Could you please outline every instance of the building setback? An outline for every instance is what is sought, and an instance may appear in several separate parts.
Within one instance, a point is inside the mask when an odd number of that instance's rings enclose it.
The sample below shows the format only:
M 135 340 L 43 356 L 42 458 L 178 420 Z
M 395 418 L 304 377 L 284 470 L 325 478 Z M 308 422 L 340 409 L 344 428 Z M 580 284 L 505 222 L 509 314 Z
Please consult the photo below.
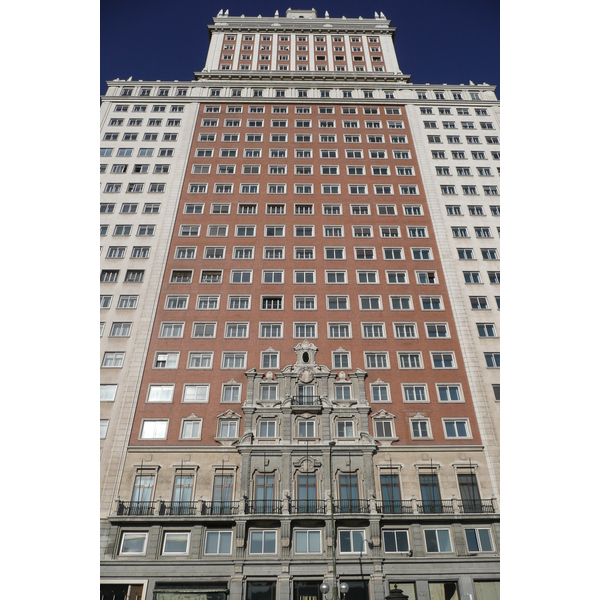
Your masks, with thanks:
M 380 600 L 399 588 L 412 600 L 499 600 L 499 103 L 490 84 L 416 85 L 400 71 L 393 46 L 394 29 L 382 13 L 373 19 L 319 18 L 315 10 L 288 10 L 283 17 L 235 17 L 221 11 L 209 27 L 210 45 L 205 68 L 191 81 L 110 81 L 101 109 L 101 599 L 210 600 L 317 600 L 327 583 L 326 600 Z

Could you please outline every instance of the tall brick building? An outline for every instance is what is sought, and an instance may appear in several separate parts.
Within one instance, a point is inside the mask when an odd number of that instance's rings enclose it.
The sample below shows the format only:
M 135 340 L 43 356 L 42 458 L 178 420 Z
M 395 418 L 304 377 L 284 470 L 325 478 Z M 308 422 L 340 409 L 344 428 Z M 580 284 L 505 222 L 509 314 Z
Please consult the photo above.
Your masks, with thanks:
M 400 71 L 393 46 L 394 29 L 382 13 L 373 19 L 319 18 L 313 8 L 269 17 L 235 17 L 221 11 L 208 28 L 211 38 L 206 67 L 190 81 L 110 81 L 101 109 L 101 599 L 314 600 L 325 582 L 327 600 L 381 600 L 397 588 L 414 600 L 494 600 L 499 598 L 499 103 L 490 84 L 416 85 Z

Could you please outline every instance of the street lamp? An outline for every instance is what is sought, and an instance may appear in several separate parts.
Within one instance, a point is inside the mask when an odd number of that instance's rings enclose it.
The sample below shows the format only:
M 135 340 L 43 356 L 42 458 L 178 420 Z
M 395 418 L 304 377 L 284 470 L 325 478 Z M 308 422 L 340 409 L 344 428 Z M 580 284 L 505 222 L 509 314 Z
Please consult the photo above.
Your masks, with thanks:
M 342 600 L 345 596 L 345 595 L 349 590 L 349 585 L 343 581 L 339 586 L 339 590 L 342 595 Z M 329 592 L 330 586 L 324 581 L 319 587 L 320 591 L 322 592 L 324 596 Z M 337 586 L 334 582 L 334 590 L 337 590 Z
M 332 450 L 335 445 L 335 440 L 331 440 L 328 442 L 329 446 L 329 463 L 330 485 L 331 515 L 332 554 L 333 578 L 333 591 L 332 600 L 338 600 L 337 574 L 336 571 L 336 534 L 334 520 L 334 504 L 333 493 L 334 485 L 332 463 Z
M 343 582 L 341 583 L 340 584 L 339 589 L 342 595 L 342 600 L 344 600 L 345 596 L 345 595 L 349 590 L 349 586 L 347 583 Z

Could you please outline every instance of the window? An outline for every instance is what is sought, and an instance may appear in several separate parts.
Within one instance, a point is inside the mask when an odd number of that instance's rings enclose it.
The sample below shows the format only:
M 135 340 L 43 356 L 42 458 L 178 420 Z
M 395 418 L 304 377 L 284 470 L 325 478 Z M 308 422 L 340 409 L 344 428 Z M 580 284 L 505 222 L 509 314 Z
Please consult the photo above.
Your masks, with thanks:
M 189 532 L 165 532 L 164 537 L 162 554 L 187 554 L 190 534 Z
M 279 352 L 274 352 L 266 351 L 261 353 L 261 368 L 266 369 L 275 369 L 279 368 Z
M 468 425 L 468 421 L 465 419 L 444 419 L 443 421 L 446 438 L 450 439 L 455 438 L 470 438 L 471 436 Z
M 250 546 L 249 550 L 250 554 L 272 554 L 276 553 L 276 530 L 254 530 L 250 532 Z
M 397 352 L 398 358 L 399 369 L 422 369 L 421 353 L 419 352 Z
M 182 338 L 184 329 L 184 323 L 173 323 L 165 322 L 161 324 L 159 338 Z
M 398 553 L 409 552 L 409 539 L 407 530 L 383 530 L 384 551 L 387 553 Z
M 499 368 L 500 366 L 500 353 L 484 353 L 485 361 L 486 359 L 486 364 L 488 368 Z
M 187 369 L 208 369 L 212 368 L 213 358 L 213 352 L 189 352 Z
M 489 227 L 475 227 L 475 233 L 477 238 L 488 238 L 492 237 L 491 232 Z
M 216 323 L 193 323 L 192 338 L 214 338 L 216 335 Z
M 200 310 L 204 309 L 213 310 L 218 309 L 219 303 L 219 296 L 198 295 L 197 300 L 196 309 Z
M 147 402 L 166 403 L 171 403 L 173 399 L 174 385 L 149 385 L 148 391 Z
M 100 281 L 103 283 L 116 283 L 118 280 L 119 270 L 102 270 L 101 272 Z
M 237 438 L 237 432 L 238 420 L 233 420 L 221 419 L 219 423 L 218 437 L 225 438 Z
M 116 384 L 100 384 L 100 402 L 113 402 L 116 396 L 117 386 Z
M 328 323 L 328 337 L 333 339 L 346 338 L 351 338 L 351 328 L 349 323 Z
M 418 285 L 419 284 L 425 284 L 429 285 L 438 283 L 437 276 L 437 271 L 417 271 L 415 272 Z
M 137 236 L 153 236 L 155 232 L 155 225 L 139 225 L 138 227 Z
M 417 334 L 416 323 L 394 323 L 394 334 L 397 339 L 415 339 L 418 337 Z
M 345 260 L 346 256 L 345 255 L 345 247 L 325 247 L 325 259 L 330 260 Z
M 325 271 L 325 279 L 326 283 L 339 284 L 343 284 L 347 283 L 347 271 Z
M 129 337 L 131 332 L 132 323 L 128 322 L 114 322 L 111 327 L 109 337 Z
M 341 554 L 354 553 L 361 553 L 366 552 L 365 530 L 339 530 L 339 551 Z
M 137 307 L 139 297 L 136 295 L 123 295 L 119 297 L 117 308 L 120 309 L 136 309 Z
M 232 542 L 232 531 L 215 531 L 211 530 L 206 532 L 206 538 L 204 552 L 205 555 L 214 554 L 231 554 Z M 227 437 L 226 435 L 221 437 Z
M 251 270 L 232 270 L 230 273 L 230 283 L 237 283 L 242 284 L 251 283 L 252 279 L 253 271 Z
M 246 364 L 247 352 L 222 352 L 222 369 L 246 369 Z
M 489 304 L 488 306 L 487 298 L 485 297 L 470 296 L 469 298 L 472 310 L 485 310 L 489 309 Z
M 350 353 L 345 351 L 336 351 L 332 352 L 333 364 L 333 368 L 338 369 L 350 369 Z
M 395 433 L 394 428 L 394 424 L 392 419 L 375 419 L 374 422 L 374 433 L 376 438 L 393 438 Z
M 437 296 L 422 296 L 421 299 L 422 310 L 443 310 L 443 305 L 441 297 Z
M 427 228 L 425 227 L 407 227 L 408 235 L 408 237 L 415 238 L 427 238 L 428 236 Z
M 393 310 L 413 310 L 412 300 L 412 296 L 390 296 L 390 304 Z
M 389 367 L 388 352 L 364 352 L 365 364 L 366 368 L 381 369 L 388 369 Z
M 349 308 L 348 296 L 327 296 L 327 310 L 348 310 Z
M 125 247 L 117 247 L 111 246 L 110 248 L 109 246 L 106 256 L 106 258 L 112 258 L 116 259 L 125 257 L 125 253 L 126 249 Z
M 261 309 L 266 310 L 281 310 L 283 307 L 283 296 L 277 296 L 274 297 L 270 296 L 263 296 L 261 303 Z
M 196 257 L 197 248 L 189 246 L 182 246 L 176 248 L 175 259 L 195 259 Z M 205 252 L 205 257 L 209 257 L 211 256 L 206 256 L 208 248 Z
M 316 331 L 317 327 L 316 323 L 294 323 L 294 338 L 317 338 Z
M 202 385 L 184 385 L 184 392 L 182 402 L 199 403 L 208 403 L 209 389 L 210 387 L 207 383 Z
M 424 531 L 427 553 L 439 553 L 452 552 L 452 546 L 450 536 L 450 529 L 425 529 Z
M 295 300 L 294 305 L 295 310 L 316 310 L 316 296 L 295 296 L 294 299 Z
M 121 539 L 120 554 L 145 555 L 148 536 L 148 532 L 124 532 Z
M 248 323 L 225 323 L 225 338 L 248 338 Z
M 432 352 L 431 354 L 432 364 L 434 369 L 451 369 L 456 368 L 456 364 L 455 357 L 453 352 L 446 352 L 442 353 L 438 352 Z
M 127 270 L 124 280 L 125 282 L 134 283 L 140 283 L 143 281 L 144 271 L 142 270 Z
M 481 278 L 481 274 L 480 276 L 479 271 L 463 271 L 463 276 L 465 280 L 465 283 L 482 283 Z
M 407 271 L 386 271 L 387 284 L 403 284 L 408 283 Z M 417 273 L 417 279 L 418 277 L 418 272 Z
M 489 528 L 472 528 L 474 529 L 466 528 L 465 532 L 468 550 L 470 552 L 493 552 L 494 548 L 492 540 L 491 531 Z
M 294 258 L 297 259 L 311 260 L 315 258 L 314 251 L 314 247 L 297 247 L 293 250 L 295 250 Z M 281 253 L 283 256 L 283 248 Z
M 425 419 L 410 419 L 411 427 L 411 436 L 413 439 L 424 438 L 431 438 L 429 431 L 429 421 Z
M 228 225 L 209 225 L 207 231 L 207 237 L 227 237 L 228 233 Z
M 294 271 L 294 283 L 301 284 L 310 284 L 315 283 L 316 279 L 315 271 Z
M 356 260 L 374 260 L 376 257 L 374 248 L 355 248 L 355 254 Z
M 282 338 L 283 325 L 282 323 L 261 323 L 259 337 L 262 338 Z M 244 337 L 242 336 L 236 336 L 239 337 Z

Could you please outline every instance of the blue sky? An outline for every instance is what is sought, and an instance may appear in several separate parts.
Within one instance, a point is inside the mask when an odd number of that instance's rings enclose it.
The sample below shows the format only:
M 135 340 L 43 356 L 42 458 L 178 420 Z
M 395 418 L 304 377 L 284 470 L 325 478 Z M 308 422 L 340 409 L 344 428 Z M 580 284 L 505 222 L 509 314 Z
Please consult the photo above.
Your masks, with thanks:
M 500 84 L 500 0 L 384 0 L 372 5 L 366 2 L 309 0 L 291 5 L 264 0 L 260 3 L 235 1 L 208 3 L 201 0 L 101 0 L 100 29 L 101 46 L 100 93 L 106 93 L 106 81 L 117 77 L 150 80 L 192 80 L 194 71 L 200 71 L 204 66 L 209 43 L 207 26 L 220 9 L 229 9 L 230 15 L 271 16 L 278 10 L 282 16 L 287 8 L 315 8 L 321 18 L 328 11 L 331 17 L 355 17 L 373 18 L 375 10 L 382 11 L 396 29 L 395 45 L 401 70 L 415 83 L 479 83 Z

